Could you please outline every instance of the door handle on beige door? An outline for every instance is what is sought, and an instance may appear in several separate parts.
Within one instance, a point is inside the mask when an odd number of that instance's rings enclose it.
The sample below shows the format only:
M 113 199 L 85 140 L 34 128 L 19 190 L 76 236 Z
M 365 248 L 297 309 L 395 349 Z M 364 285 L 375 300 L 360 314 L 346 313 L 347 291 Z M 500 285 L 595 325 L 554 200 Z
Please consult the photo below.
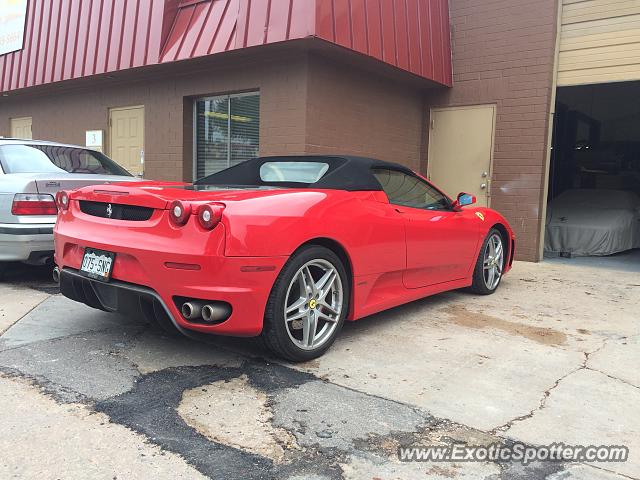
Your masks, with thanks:
M 482 176 L 483 178 L 487 178 L 488 176 L 488 172 L 484 171 L 482 174 Z
M 480 186 L 481 189 L 485 189 L 487 188 L 487 184 L 486 183 L 482 183 Z

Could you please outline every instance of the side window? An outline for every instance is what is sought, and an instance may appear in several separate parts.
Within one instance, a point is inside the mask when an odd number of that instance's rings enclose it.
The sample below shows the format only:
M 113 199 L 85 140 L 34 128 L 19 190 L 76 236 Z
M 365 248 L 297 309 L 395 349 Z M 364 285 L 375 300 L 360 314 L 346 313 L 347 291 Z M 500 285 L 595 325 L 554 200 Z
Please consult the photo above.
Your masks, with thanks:
M 416 208 L 434 210 L 448 209 L 451 206 L 449 200 L 442 194 L 418 177 L 410 175 L 400 171 L 385 169 L 373 169 L 372 172 L 381 185 L 389 200 L 392 204 Z

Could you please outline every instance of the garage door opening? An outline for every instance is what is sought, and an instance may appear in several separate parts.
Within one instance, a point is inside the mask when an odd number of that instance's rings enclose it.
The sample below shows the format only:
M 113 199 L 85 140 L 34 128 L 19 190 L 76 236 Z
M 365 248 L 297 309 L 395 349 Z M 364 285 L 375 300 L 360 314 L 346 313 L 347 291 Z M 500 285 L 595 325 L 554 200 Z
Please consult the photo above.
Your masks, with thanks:
M 558 88 L 549 179 L 545 242 L 545 258 L 558 258 L 571 263 L 609 266 L 640 271 L 640 100 L 640 82 L 575 86 Z

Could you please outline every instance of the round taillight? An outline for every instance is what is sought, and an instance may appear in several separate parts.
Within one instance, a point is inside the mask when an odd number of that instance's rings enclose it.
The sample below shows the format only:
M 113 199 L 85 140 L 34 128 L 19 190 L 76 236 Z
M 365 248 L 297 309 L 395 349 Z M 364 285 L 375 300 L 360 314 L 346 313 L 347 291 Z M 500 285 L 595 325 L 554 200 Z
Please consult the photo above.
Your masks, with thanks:
M 65 191 L 59 191 L 56 195 L 56 203 L 60 211 L 64 211 L 68 209 L 69 205 L 69 196 L 67 192 Z
M 170 218 L 173 224 L 177 226 L 182 226 L 186 224 L 191 214 L 191 206 L 180 201 L 173 201 L 170 206 L 169 212 Z
M 203 229 L 210 230 L 214 228 L 220 221 L 222 217 L 222 213 L 224 209 L 224 205 L 201 205 L 198 210 L 198 220 L 200 225 Z

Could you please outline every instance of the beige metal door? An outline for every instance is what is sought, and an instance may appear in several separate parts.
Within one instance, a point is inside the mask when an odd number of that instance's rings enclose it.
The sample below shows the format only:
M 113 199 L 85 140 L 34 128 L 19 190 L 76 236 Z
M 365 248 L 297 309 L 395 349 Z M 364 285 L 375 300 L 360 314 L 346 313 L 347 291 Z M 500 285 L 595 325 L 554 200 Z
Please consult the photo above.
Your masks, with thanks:
M 495 124 L 495 105 L 474 106 L 431 109 L 431 125 L 429 141 L 428 176 L 431 181 L 454 199 L 461 191 L 477 196 L 478 205 L 489 206 L 490 196 L 490 186 Z
M 10 122 L 11 126 L 11 137 L 15 138 L 26 139 L 32 139 L 32 117 L 23 117 L 21 118 L 12 118 Z
M 109 132 L 110 149 L 109 151 L 111 158 L 121 165 L 132 174 L 142 176 L 144 172 L 144 106 L 135 106 L 137 107 L 116 108 L 110 109 Z

